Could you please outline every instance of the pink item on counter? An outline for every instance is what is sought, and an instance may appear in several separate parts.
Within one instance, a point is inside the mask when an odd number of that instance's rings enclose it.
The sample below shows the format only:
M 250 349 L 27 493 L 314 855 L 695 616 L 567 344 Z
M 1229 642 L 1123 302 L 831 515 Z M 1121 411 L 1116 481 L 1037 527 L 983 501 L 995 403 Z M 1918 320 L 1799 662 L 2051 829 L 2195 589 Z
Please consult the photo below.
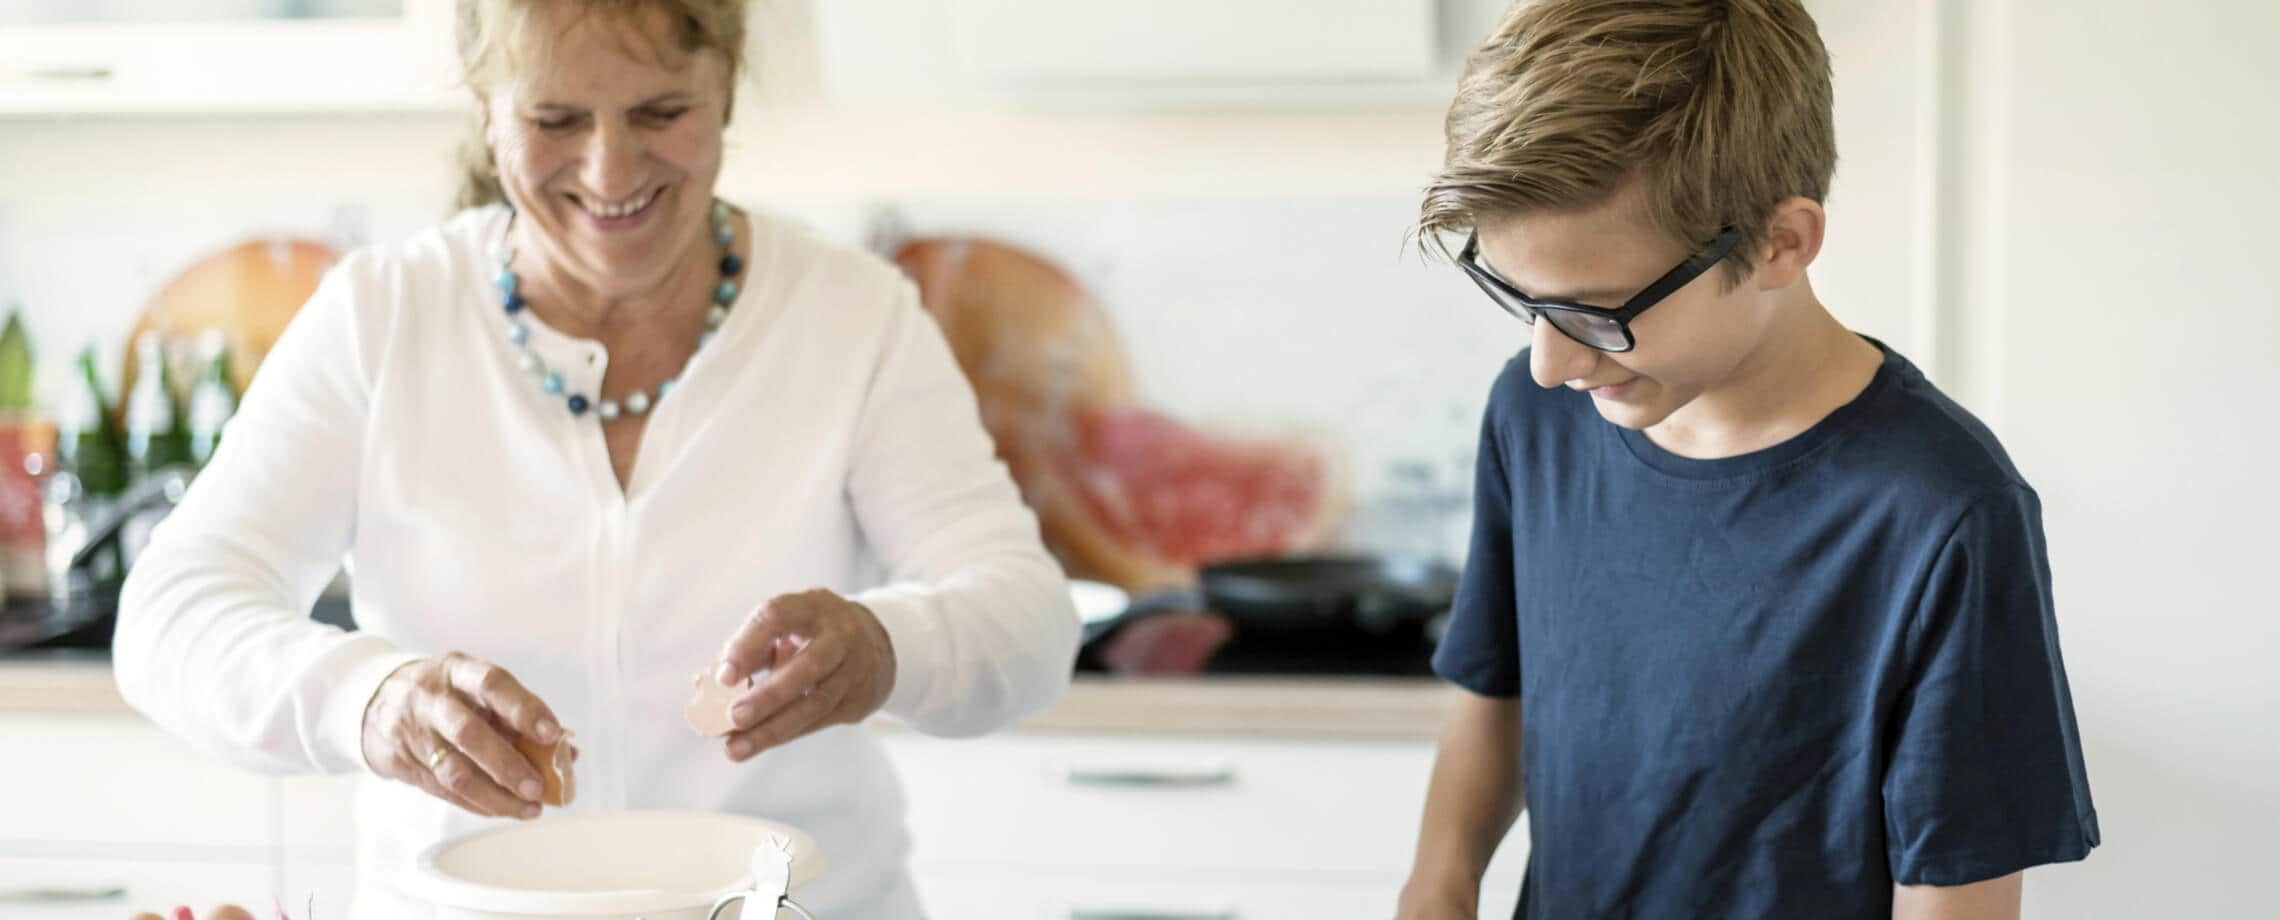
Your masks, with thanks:
M 1211 613 L 1182 611 L 1158 614 L 1139 619 L 1120 628 L 1102 647 L 1100 656 L 1111 672 L 1126 675 L 1194 675 L 1202 673 L 1211 656 L 1233 636 L 1232 626 L 1224 616 Z

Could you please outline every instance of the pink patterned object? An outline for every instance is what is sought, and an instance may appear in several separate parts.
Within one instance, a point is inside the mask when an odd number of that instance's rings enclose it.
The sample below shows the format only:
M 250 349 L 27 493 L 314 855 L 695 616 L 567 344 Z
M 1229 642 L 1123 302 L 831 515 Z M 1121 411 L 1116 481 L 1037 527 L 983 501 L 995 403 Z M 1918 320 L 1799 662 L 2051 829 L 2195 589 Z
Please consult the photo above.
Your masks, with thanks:
M 237 916 L 253 917 L 251 912 L 233 905 L 226 905 L 215 913 L 209 916 L 206 920 L 230 920 Z M 177 906 L 169 912 L 167 920 L 199 920 L 193 909 L 187 906 Z M 273 901 L 273 907 L 275 920 L 293 920 L 277 902 Z

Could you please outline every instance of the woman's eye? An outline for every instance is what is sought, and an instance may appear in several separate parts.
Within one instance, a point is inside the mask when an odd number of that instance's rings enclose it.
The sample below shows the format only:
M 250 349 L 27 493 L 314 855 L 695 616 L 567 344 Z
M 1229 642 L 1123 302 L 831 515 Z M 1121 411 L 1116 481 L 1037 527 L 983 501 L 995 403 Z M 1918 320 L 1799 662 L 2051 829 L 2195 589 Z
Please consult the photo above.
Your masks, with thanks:
M 663 109 L 651 109 L 644 112 L 645 117 L 650 121 L 662 124 L 676 120 L 689 110 L 685 107 Z
M 560 116 L 555 117 L 531 119 L 531 124 L 543 131 L 554 132 L 566 131 L 576 126 L 578 119 L 573 116 Z

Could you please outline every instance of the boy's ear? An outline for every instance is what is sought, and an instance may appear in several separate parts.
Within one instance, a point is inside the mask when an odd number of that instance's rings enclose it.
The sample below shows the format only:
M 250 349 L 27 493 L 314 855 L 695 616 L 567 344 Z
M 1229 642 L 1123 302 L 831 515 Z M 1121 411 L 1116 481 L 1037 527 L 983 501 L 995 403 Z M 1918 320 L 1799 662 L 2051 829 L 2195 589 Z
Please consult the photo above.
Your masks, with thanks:
M 1805 271 L 1816 257 L 1824 239 L 1826 214 L 1820 204 L 1804 197 L 1792 197 L 1777 205 L 1769 221 L 1765 247 L 1753 278 L 1759 290 L 1774 290 L 1788 287 L 1804 277 Z

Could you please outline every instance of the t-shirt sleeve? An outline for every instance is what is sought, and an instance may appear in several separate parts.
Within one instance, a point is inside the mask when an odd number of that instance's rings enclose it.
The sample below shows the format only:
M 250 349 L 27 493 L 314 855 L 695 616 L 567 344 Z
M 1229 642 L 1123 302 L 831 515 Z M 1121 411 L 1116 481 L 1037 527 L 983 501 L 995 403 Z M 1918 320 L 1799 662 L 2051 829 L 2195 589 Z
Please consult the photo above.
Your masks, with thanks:
M 1497 427 L 1498 408 L 1493 399 L 1482 429 L 1476 464 L 1475 505 L 1471 541 L 1448 625 L 1433 658 L 1434 671 L 1444 678 L 1482 696 L 1516 698 L 1520 692 L 1519 650 L 1517 641 L 1513 559 L 1511 490 Z
M 1885 732 L 1892 745 L 1882 786 L 1890 876 L 1899 884 L 1952 886 L 2000 877 L 2037 865 L 2082 859 L 2099 842 L 2076 721 L 2060 649 L 2038 499 L 2021 484 L 1981 500 L 1964 513 L 1934 559 L 1908 637 L 1913 674 Z

